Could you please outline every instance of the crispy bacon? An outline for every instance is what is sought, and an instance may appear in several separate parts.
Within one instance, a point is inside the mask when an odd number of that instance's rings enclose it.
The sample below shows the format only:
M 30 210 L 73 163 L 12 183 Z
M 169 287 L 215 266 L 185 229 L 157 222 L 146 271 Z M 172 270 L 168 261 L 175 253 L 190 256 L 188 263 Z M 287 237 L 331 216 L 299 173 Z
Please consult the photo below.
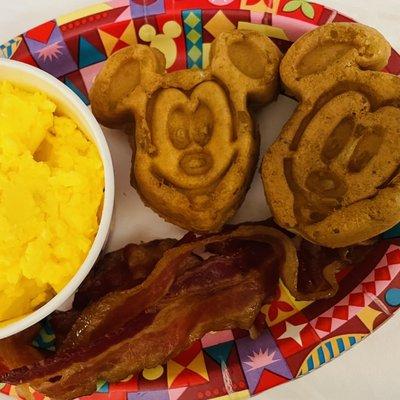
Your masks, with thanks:
M 129 244 L 120 250 L 107 254 L 100 259 L 78 290 L 74 300 L 74 309 L 81 310 L 93 302 L 98 300 L 110 292 L 129 289 L 143 282 L 151 272 L 156 264 L 166 251 L 175 245 L 177 241 L 173 239 L 167 239 L 163 240 L 156 240 L 143 244 Z
M 315 299 L 333 296 L 337 291 L 336 270 L 366 250 L 365 246 L 333 250 L 320 247 L 302 240 L 297 242 L 297 251 L 287 236 L 275 229 L 271 220 L 261 223 L 227 227 L 221 235 L 196 236 L 190 233 L 178 242 L 170 239 L 138 245 L 131 245 L 103 257 L 81 287 L 75 300 L 74 309 L 66 313 L 52 314 L 52 323 L 61 347 L 53 357 L 46 358 L 28 345 L 27 334 L 0 342 L 0 375 L 0 379 L 13 384 L 29 384 L 43 393 L 59 399 L 69 399 L 93 392 L 98 378 L 114 382 L 142 369 L 154 367 L 177 354 L 208 331 L 235 328 L 250 329 L 265 299 L 273 297 L 279 274 L 290 291 L 298 299 Z M 15 368 L 31 362 L 35 362 L 28 367 Z M 18 362 L 10 363 L 10 353 Z M 8 366 L 4 365 L 4 355 L 8 356 Z
M 0 379 L 13 384 L 29 383 L 40 392 L 59 399 L 69 399 L 93 392 L 98 378 L 114 382 L 143 369 L 153 367 L 176 355 L 208 331 L 235 328 L 250 329 L 265 299 L 273 297 L 278 279 L 279 268 L 297 261 L 295 248 L 287 237 L 274 229 L 263 226 L 241 226 L 228 233 L 212 236 L 190 243 L 185 243 L 166 252 L 147 279 L 137 287 L 117 293 L 111 293 L 86 308 L 77 319 L 62 349 L 55 356 L 29 366 L 16 369 L 4 375 Z M 204 260 L 198 255 L 202 250 L 215 253 Z M 215 244 L 229 241 L 229 245 L 224 248 Z
M 314 300 L 331 297 L 336 294 L 338 287 L 338 283 L 335 276 L 337 272 L 347 264 L 339 255 L 337 250 L 322 247 L 311 243 L 301 239 L 298 248 L 298 258 L 299 262 L 297 271 L 289 269 L 282 272 L 281 276 L 284 283 L 294 297 L 298 300 Z
M 251 325 L 263 302 L 264 294 L 257 274 L 252 274 L 243 279 L 241 283 L 210 295 L 192 295 L 181 297 L 164 306 L 160 312 L 143 313 L 112 335 L 106 335 L 94 345 L 87 346 L 68 353 L 63 353 L 29 369 L 25 368 L 13 371 L 6 376 L 7 381 L 17 384 L 22 380 L 30 383 L 34 388 L 50 397 L 61 399 L 70 399 L 95 392 L 97 378 L 105 379 L 110 382 L 115 382 L 124 378 L 129 374 L 138 372 L 144 368 L 151 368 L 164 362 L 189 346 L 192 342 L 211 330 L 222 330 L 236 327 L 248 329 Z M 229 297 L 225 291 L 230 290 Z
M 76 321 L 80 314 L 80 311 L 72 309 L 65 312 L 59 311 L 55 311 L 50 315 L 49 320 L 55 336 L 55 348 L 58 349 L 61 347 L 72 327 Z
M 314 244 L 303 239 L 299 239 L 297 243 L 298 266 L 290 265 L 286 265 L 282 270 L 280 275 L 283 282 L 294 297 L 298 300 L 315 300 L 332 297 L 337 293 L 339 286 L 336 277 L 336 273 L 345 267 L 350 265 L 355 262 L 358 262 L 366 257 L 374 242 L 373 241 L 362 243 L 358 245 L 342 248 L 331 249 Z
M 178 241 L 174 239 L 164 239 L 138 244 L 128 244 L 123 248 L 105 255 L 98 260 L 92 270 L 80 286 L 74 298 L 73 309 L 66 312 L 55 311 L 51 316 L 51 322 L 56 338 L 56 345 L 58 349 L 61 346 L 83 309 L 111 292 L 116 292 L 128 289 L 138 285 L 143 282 L 152 271 L 154 267 L 166 250 L 176 245 Z
M 167 251 L 149 277 L 140 285 L 129 290 L 111 293 L 83 311 L 67 337 L 63 349 L 71 348 L 89 343 L 95 338 L 121 326 L 127 321 L 140 314 L 145 308 L 153 305 L 167 294 L 176 277 L 181 275 L 187 268 L 186 262 L 189 256 L 193 256 L 193 250 L 199 249 L 212 243 L 221 242 L 230 239 L 241 238 L 241 232 L 246 232 L 247 236 L 256 235 L 257 231 L 273 232 L 263 241 L 273 245 L 275 249 L 282 247 L 282 243 L 286 245 L 285 250 L 293 250 L 290 254 L 295 253 L 289 263 L 297 265 L 297 258 L 293 246 L 288 238 L 283 234 L 274 229 L 262 226 L 253 225 L 249 226 L 242 225 L 226 234 L 209 236 L 204 239 L 185 244 Z M 281 250 L 282 257 L 290 255 Z
M 8 371 L 14 368 L 20 367 L 24 365 L 33 363 L 44 358 L 44 356 L 41 352 L 30 345 L 39 331 L 39 325 L 35 325 L 13 336 L 0 340 L 0 374 Z

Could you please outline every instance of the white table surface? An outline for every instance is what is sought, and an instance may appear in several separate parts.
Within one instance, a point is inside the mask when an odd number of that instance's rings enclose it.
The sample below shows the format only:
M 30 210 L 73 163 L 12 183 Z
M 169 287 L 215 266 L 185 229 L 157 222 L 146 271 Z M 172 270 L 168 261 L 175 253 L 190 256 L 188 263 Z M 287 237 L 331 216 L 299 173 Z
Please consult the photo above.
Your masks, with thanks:
M 332 362 L 304 377 L 273 389 L 259 396 L 258 399 L 281 400 L 383 400 L 400 398 L 400 382 L 399 378 L 400 360 L 400 312 L 376 332 Z M 45 21 L 85 6 L 98 2 L 97 0 L 0 0 L 0 43 Z M 397 50 L 400 50 L 400 0 L 319 0 L 324 4 L 352 17 L 357 20 L 379 29 Z M 0 395 L 2 399 L 8 397 Z

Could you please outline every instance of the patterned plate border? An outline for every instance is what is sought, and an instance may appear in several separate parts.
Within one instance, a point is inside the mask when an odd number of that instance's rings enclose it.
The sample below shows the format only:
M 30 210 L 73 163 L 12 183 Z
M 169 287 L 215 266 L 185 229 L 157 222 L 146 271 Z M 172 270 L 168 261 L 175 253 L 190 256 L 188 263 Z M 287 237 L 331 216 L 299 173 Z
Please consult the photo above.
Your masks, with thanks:
M 190 348 L 163 366 L 144 371 L 137 377 L 115 384 L 99 382 L 97 393 L 83 398 L 93 400 L 170 400 L 243 399 L 310 372 L 337 356 L 364 338 L 391 316 L 400 304 L 400 239 L 400 225 L 386 233 L 376 247 L 373 256 L 351 270 L 342 271 L 338 276 L 341 288 L 333 299 L 311 302 L 298 302 L 290 295 L 284 286 L 280 285 L 278 299 L 262 308 L 257 322 L 266 328 L 257 340 L 250 339 L 246 332 L 238 330 L 207 334 Z M 89 106 L 88 94 L 94 78 L 107 58 L 117 50 L 135 43 L 147 44 L 157 48 L 164 53 L 169 71 L 185 68 L 201 68 L 207 65 L 211 41 L 220 33 L 237 28 L 253 29 L 265 33 L 284 51 L 302 34 L 329 22 L 353 20 L 322 5 L 304 0 L 114 0 L 100 3 L 45 23 L 32 29 L 0 46 L 0 57 L 14 59 L 36 66 L 59 78 Z M 43 322 L 41 335 L 36 342 L 37 346 L 50 349 L 55 345 L 50 326 Z M 400 74 L 400 56 L 393 50 L 386 71 L 394 74 Z M 0 393 L 18 397 L 16 388 L 0 384 Z M 31 395 L 34 400 L 42 400 L 46 397 L 32 391 Z

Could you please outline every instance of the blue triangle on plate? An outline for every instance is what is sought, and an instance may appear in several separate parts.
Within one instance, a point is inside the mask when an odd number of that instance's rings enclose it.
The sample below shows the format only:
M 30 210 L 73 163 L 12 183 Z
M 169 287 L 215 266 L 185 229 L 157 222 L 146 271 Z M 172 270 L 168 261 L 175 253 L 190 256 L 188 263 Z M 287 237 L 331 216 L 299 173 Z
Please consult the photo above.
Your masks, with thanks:
M 94 64 L 104 61 L 107 57 L 93 45 L 81 35 L 79 43 L 79 68 L 81 69 Z
M 107 382 L 103 380 L 101 380 L 97 382 L 97 388 L 96 392 L 99 393 L 108 393 L 109 391 L 109 386 Z
M 67 78 L 65 80 L 65 84 L 76 94 L 77 94 L 86 105 L 89 105 L 90 103 L 90 102 L 86 96 L 80 91 L 72 81 Z
M 384 239 L 388 239 L 400 237 L 400 224 L 397 224 L 392 228 L 387 231 L 382 235 Z
M 228 342 L 222 343 L 217 345 L 205 348 L 203 348 L 203 351 L 218 363 L 220 364 L 223 362 L 226 364 L 232 349 L 234 345 L 234 341 L 230 341 Z

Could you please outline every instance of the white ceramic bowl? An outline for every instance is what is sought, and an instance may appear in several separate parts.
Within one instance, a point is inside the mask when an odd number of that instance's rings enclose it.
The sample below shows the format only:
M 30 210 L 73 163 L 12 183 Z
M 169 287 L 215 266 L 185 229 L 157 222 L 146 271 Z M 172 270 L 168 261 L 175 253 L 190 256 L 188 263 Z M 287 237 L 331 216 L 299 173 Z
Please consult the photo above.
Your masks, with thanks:
M 98 232 L 90 250 L 85 260 L 73 278 L 58 294 L 43 306 L 26 316 L 0 329 L 0 339 L 10 336 L 25 329 L 41 320 L 63 305 L 73 294 L 92 268 L 107 240 L 112 217 L 114 202 L 114 175 L 112 161 L 107 143 L 101 128 L 87 106 L 82 102 L 80 98 L 61 82 L 49 74 L 34 67 L 15 61 L 0 59 L 0 81 L 9 81 L 18 86 L 31 90 L 38 90 L 48 95 L 57 105 L 62 114 L 68 116 L 75 121 L 81 130 L 96 144 L 103 163 L 105 180 L 104 203 Z

